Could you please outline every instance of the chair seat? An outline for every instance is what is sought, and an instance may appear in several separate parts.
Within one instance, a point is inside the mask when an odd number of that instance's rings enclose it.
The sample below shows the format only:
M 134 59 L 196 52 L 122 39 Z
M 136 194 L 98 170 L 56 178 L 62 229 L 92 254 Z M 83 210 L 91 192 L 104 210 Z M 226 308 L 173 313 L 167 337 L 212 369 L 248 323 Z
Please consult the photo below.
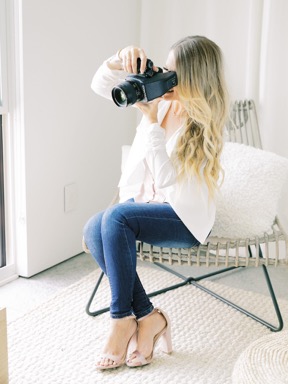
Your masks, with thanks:
M 228 267 L 233 266 L 237 267 L 246 266 L 274 265 L 272 266 L 283 265 L 288 265 L 288 240 L 286 234 L 279 223 L 278 218 L 276 218 L 270 233 L 264 233 L 262 237 L 258 237 L 242 239 L 232 239 L 213 237 L 209 237 L 206 241 L 206 243 L 196 247 L 186 249 L 180 248 L 172 248 L 158 247 L 141 242 L 138 243 L 138 248 L 137 255 L 140 260 L 153 262 L 164 263 L 171 265 L 206 266 L 221 266 Z M 284 251 L 285 256 L 280 257 L 281 245 Z M 254 254 L 251 252 L 252 246 L 255 250 Z

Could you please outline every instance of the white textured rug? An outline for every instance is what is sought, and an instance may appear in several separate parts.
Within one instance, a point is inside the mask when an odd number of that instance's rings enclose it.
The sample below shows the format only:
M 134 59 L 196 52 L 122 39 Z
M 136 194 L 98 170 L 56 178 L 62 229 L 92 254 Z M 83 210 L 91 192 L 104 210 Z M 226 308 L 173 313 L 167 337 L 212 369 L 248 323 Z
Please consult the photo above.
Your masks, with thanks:
M 94 366 L 97 355 L 101 352 L 109 326 L 109 317 L 108 312 L 95 318 L 88 316 L 85 312 L 85 307 L 100 271 L 95 271 L 77 283 L 69 287 L 32 312 L 8 325 L 10 384 L 88 384 L 103 383 L 148 384 L 152 383 L 179 384 L 231 384 L 233 368 L 240 354 L 253 342 L 271 333 L 268 329 L 192 286 L 187 286 L 153 298 L 154 304 L 167 311 L 172 321 L 172 332 L 174 351 L 170 356 L 156 351 L 153 363 L 145 367 L 133 369 L 124 366 L 115 370 L 100 372 L 95 370 Z M 244 306 L 273 323 L 275 322 L 270 298 L 261 295 L 229 288 L 217 283 L 205 282 L 206 285 L 227 297 L 234 298 L 237 303 Z M 147 265 L 139 267 L 139 274 L 148 292 L 180 281 L 176 277 Z M 106 306 L 109 302 L 109 290 L 107 280 L 104 279 L 98 297 L 98 303 Z M 286 323 L 288 319 L 288 301 L 278 300 Z
M 288 331 L 283 331 L 278 333 L 271 333 L 270 335 L 266 335 L 250 344 L 241 354 L 234 367 L 232 378 L 233 384 L 269 383 L 278 384 L 288 384 Z

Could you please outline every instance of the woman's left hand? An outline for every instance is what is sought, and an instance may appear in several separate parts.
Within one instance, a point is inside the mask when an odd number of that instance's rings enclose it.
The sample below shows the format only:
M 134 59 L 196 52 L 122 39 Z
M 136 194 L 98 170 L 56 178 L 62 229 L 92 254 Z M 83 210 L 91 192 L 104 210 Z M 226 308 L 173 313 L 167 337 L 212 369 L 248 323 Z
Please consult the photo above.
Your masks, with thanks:
M 135 105 L 143 114 L 148 120 L 151 124 L 158 123 L 158 116 L 157 118 L 158 110 L 158 105 L 161 100 L 162 100 L 160 97 L 149 102 L 139 102 L 135 103 Z

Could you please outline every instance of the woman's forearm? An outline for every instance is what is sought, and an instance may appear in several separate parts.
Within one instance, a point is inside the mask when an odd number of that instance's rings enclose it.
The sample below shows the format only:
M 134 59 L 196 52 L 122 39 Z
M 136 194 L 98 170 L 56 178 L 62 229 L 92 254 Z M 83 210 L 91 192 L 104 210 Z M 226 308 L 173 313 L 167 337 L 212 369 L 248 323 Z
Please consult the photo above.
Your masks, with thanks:
M 115 86 L 125 79 L 127 72 L 123 71 L 123 65 L 117 54 L 111 57 L 103 62 L 103 63 L 96 72 L 93 78 L 91 85 L 92 90 L 99 95 L 108 99 L 112 99 L 111 92 L 114 86 Z

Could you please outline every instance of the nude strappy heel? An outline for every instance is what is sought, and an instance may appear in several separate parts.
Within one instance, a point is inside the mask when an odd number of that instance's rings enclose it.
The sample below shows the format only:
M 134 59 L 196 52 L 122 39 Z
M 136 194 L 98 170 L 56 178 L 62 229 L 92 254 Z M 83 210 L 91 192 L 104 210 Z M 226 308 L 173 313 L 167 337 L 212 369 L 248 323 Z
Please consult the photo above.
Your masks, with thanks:
M 125 364 L 127 355 L 128 355 L 129 345 L 133 346 L 137 345 L 137 337 L 138 325 L 137 325 L 135 330 L 128 342 L 127 345 L 126 349 L 123 355 L 116 355 L 107 353 L 103 353 L 99 356 L 99 360 L 108 359 L 112 361 L 112 363 L 107 365 L 96 364 L 96 369 L 103 370 L 109 369 L 113 369 L 124 365 Z M 133 317 L 135 319 L 135 323 L 136 321 L 135 317 L 133 316 Z
M 160 343 L 160 349 L 165 353 L 170 354 L 172 351 L 171 328 L 171 323 L 169 318 L 167 314 L 159 308 L 155 308 L 154 310 L 150 315 L 156 311 L 161 314 L 164 318 L 166 322 L 165 327 L 154 337 L 153 346 L 151 353 L 148 357 L 144 357 L 138 350 L 134 350 L 133 352 L 128 354 L 128 357 L 126 361 L 126 365 L 130 367 L 137 367 L 146 365 L 151 363 L 153 359 L 153 355 L 155 347 L 158 342 Z M 141 321 L 142 319 L 138 320 Z

